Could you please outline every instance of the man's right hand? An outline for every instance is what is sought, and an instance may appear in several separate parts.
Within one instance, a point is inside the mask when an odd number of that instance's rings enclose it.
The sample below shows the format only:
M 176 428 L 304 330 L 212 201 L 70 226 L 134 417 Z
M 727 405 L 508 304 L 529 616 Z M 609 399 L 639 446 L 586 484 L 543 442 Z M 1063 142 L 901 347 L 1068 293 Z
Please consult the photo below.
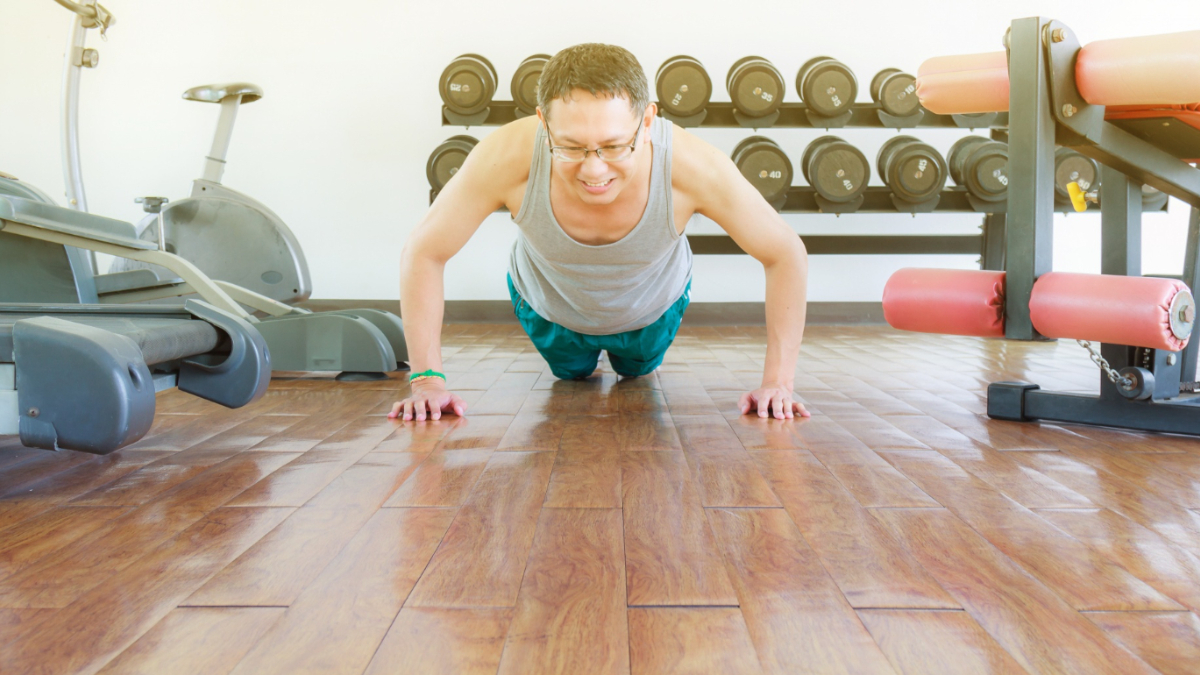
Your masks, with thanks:
M 465 416 L 466 405 L 462 398 L 446 390 L 444 381 L 436 377 L 423 380 L 412 384 L 410 396 L 394 404 L 388 417 L 392 419 L 400 418 L 406 421 L 413 420 L 422 421 L 426 419 L 438 420 L 443 412 L 448 413 L 452 412 L 459 417 Z

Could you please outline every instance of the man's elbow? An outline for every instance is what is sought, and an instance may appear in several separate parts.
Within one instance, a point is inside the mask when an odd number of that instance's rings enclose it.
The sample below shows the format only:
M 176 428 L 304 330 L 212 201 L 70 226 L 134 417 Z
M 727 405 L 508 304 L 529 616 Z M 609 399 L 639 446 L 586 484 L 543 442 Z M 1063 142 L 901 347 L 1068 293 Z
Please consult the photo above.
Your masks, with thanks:
M 766 269 L 775 269 L 788 267 L 794 268 L 803 273 L 807 272 L 808 262 L 808 255 L 807 250 L 799 236 L 791 236 L 769 249 L 769 254 L 760 259 Z
M 444 265 L 453 254 L 445 254 L 435 242 L 420 236 L 413 236 L 405 243 L 401 253 L 401 267 L 409 269 L 431 264 L 436 265 Z

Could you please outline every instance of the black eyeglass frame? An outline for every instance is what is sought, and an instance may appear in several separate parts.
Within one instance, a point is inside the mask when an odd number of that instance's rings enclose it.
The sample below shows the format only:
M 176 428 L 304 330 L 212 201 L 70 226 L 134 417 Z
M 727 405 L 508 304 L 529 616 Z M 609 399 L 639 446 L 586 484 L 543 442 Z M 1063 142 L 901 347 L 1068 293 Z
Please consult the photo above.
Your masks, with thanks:
M 630 144 L 624 145 L 605 146 L 594 149 L 575 146 L 561 146 L 553 145 L 552 133 L 548 124 L 548 120 L 542 120 L 546 127 L 547 135 L 550 139 L 552 144 L 550 148 L 552 156 L 561 161 L 573 163 L 585 162 L 589 154 L 595 153 L 600 160 L 606 162 L 617 162 L 626 161 L 631 158 L 636 150 L 641 131 L 644 127 L 644 122 L 640 121 L 634 137 Z M 603 153 L 610 150 L 624 150 L 629 149 L 629 156 L 619 159 L 606 159 Z M 575 159 L 560 156 L 556 151 L 566 151 L 564 150 L 583 151 L 583 158 Z

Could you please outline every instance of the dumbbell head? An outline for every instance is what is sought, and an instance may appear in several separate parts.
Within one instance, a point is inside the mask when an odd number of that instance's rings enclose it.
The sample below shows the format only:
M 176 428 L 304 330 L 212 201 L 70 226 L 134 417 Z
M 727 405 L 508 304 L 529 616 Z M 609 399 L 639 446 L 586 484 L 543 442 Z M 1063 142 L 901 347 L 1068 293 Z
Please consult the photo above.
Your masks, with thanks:
M 1161 210 L 1169 199 L 1169 196 L 1158 189 L 1148 185 L 1143 184 L 1141 188 L 1142 196 L 1142 206 L 1144 211 L 1152 211 Z
M 773 140 L 760 136 L 752 136 L 740 142 L 733 151 L 732 158 L 741 173 L 751 184 L 755 186 L 767 201 L 774 204 L 784 198 L 792 183 L 793 171 L 792 164 L 784 151 Z
M 705 109 L 711 97 L 712 89 L 711 79 L 700 62 L 692 57 L 680 55 L 667 60 L 658 69 L 655 80 L 658 102 L 663 111 L 681 117 L 696 115 Z
M 551 57 L 545 54 L 536 54 L 525 59 L 518 65 L 511 82 L 511 91 L 512 99 L 519 109 L 528 114 L 535 112 L 538 104 L 538 83 L 542 70 Z
M 486 58 L 473 54 L 464 54 L 453 60 L 443 72 L 439 84 L 439 90 L 442 100 L 449 109 L 457 114 L 468 115 L 476 114 L 487 108 L 496 92 L 497 84 L 496 70 Z
M 883 145 L 877 158 L 877 162 L 880 178 L 889 186 L 896 197 L 907 202 L 920 202 L 925 201 L 940 193 L 945 184 L 948 172 L 945 161 L 934 148 L 916 138 L 909 136 L 896 136 Z
M 1008 162 L 1008 151 L 1007 144 L 979 136 L 968 136 L 957 141 L 950 150 L 948 161 L 950 174 L 956 184 L 967 187 L 968 191 L 977 198 L 989 201 L 1000 201 L 1006 197 L 1008 184 L 1007 168 Z
M 876 74 L 871 83 L 870 88 L 871 97 L 886 113 L 899 117 L 911 115 L 918 111 L 920 104 L 916 94 L 915 78 L 911 75 L 894 68 L 887 68 Z
M 1086 192 L 1099 185 L 1100 173 L 1098 165 L 1095 161 L 1069 148 L 1060 147 L 1055 150 L 1055 167 L 1054 178 L 1056 194 L 1062 199 L 1070 201 L 1070 194 L 1068 190 L 1068 184 L 1074 182 L 1078 184 L 1082 191 Z
M 852 201 L 862 194 L 866 189 L 870 174 L 870 167 L 866 156 L 859 150 L 842 139 L 835 136 L 824 136 L 813 141 L 806 149 L 801 162 L 802 172 L 806 180 L 820 196 L 830 201 L 839 203 Z
M 785 91 L 785 82 L 780 72 L 766 59 L 756 56 L 748 56 L 737 61 L 731 68 L 727 77 L 727 90 L 736 109 L 744 115 L 751 117 L 763 117 L 774 113 L 782 104 Z
M 479 141 L 470 135 L 457 135 L 448 139 L 434 149 L 427 162 L 427 175 L 431 188 L 440 191 L 452 177 L 456 174 L 470 152 Z
M 965 185 L 965 176 L 964 169 L 966 161 L 975 148 L 991 140 L 986 137 L 974 135 L 961 138 L 952 145 L 947 160 L 950 175 L 956 184 L 961 186 Z
M 854 102 L 857 95 L 857 80 L 850 68 L 831 57 L 821 56 L 809 60 L 798 71 L 796 79 L 796 87 L 801 98 L 811 110 L 823 116 L 832 117 L 840 114 L 849 109 Z

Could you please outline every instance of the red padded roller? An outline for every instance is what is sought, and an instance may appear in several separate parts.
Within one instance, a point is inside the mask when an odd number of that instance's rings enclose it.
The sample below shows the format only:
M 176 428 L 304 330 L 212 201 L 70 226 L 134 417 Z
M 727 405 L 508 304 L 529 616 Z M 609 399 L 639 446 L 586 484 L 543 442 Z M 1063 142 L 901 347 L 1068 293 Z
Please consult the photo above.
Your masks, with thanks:
M 920 67 L 916 83 L 918 99 L 927 110 L 939 114 L 961 114 L 1008 111 L 1009 105 L 1009 83 L 1006 52 L 1001 52 L 928 58 Z
M 1184 104 L 1200 101 L 1200 30 L 1180 33 L 1097 41 L 1080 48 L 1076 62 L 1076 83 L 1083 99 L 1094 105 L 1134 105 L 1143 107 Z M 933 57 L 919 67 L 916 85 L 919 100 L 926 109 L 939 114 L 958 114 L 1007 111 L 1009 83 L 1006 52 Z
M 1003 51 L 981 53 L 943 56 L 929 58 L 918 67 L 918 78 L 941 73 L 973 71 L 983 71 L 997 69 L 1007 70 L 1007 53 Z
M 904 268 L 894 273 L 885 286 L 883 297 L 883 308 L 886 322 L 898 329 L 920 332 L 985 337 L 1004 337 L 1004 306 L 1005 272 L 997 271 Z
M 1200 101 L 1200 30 L 1178 33 L 1097 41 L 1082 47 L 1077 57 L 1076 70 L 1076 83 L 1082 97 L 1089 103 L 1107 105 L 1160 105 L 1183 104 Z
M 1030 302 L 1030 314 L 1033 325 L 1041 335 L 1053 338 L 1081 339 L 1096 342 L 1178 351 L 1186 345 L 1186 331 L 1182 340 L 1172 329 L 1172 307 L 1181 312 L 1184 298 L 1176 299 L 1182 291 L 1190 301 L 1190 293 L 1181 281 L 1170 279 L 1050 272 L 1039 277 L 1034 286 Z M 1176 323 L 1192 324 L 1190 314 L 1184 322 L 1178 316 Z

